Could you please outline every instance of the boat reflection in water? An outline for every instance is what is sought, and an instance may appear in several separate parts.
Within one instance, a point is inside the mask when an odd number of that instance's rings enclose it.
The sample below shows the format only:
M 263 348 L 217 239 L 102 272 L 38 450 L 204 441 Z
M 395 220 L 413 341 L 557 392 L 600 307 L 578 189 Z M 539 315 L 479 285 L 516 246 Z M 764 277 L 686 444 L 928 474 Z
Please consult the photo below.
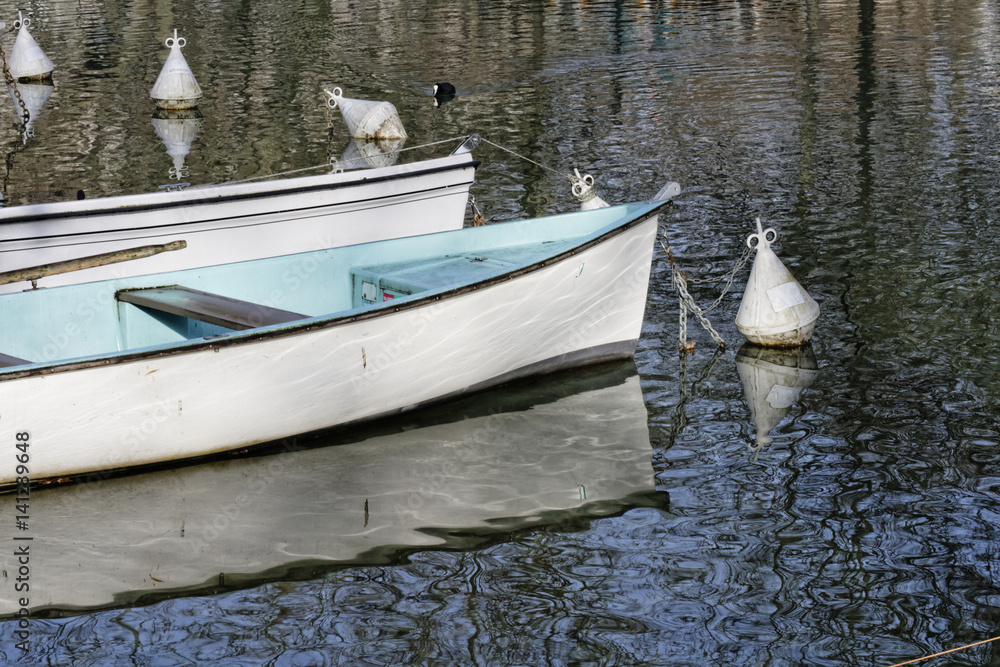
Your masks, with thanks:
M 736 356 L 736 366 L 743 385 L 744 391 L 756 429 L 756 444 L 750 448 L 757 454 L 773 440 L 769 435 L 781 422 L 795 403 L 799 401 L 803 390 L 811 386 L 818 374 L 818 368 L 812 348 L 809 344 L 793 348 L 778 348 L 757 346 L 747 343 L 740 348 Z
M 31 610 L 46 616 L 72 615 L 79 610 L 142 604 L 170 597 L 239 588 L 284 578 L 312 578 L 339 564 L 382 562 L 405 549 L 437 547 L 470 548 L 493 535 L 579 516 L 596 517 L 615 513 L 630 505 L 629 496 L 654 491 L 647 414 L 635 365 L 631 361 L 581 370 L 475 396 L 367 427 L 279 443 L 255 456 L 35 490 L 31 494 Z M 0 615 L 11 617 L 19 608 L 13 585 L 1 588 Z M 1 567 L 12 573 L 18 567 L 7 554 Z

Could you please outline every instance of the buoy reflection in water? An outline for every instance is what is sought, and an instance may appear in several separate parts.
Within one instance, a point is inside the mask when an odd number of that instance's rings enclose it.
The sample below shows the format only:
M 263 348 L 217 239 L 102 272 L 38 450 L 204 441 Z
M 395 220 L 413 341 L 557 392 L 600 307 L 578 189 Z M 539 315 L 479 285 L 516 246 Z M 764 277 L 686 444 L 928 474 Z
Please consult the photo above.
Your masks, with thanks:
M 156 132 L 162 141 L 173 164 L 169 171 L 170 179 L 179 180 L 188 176 L 188 170 L 185 164 L 185 160 L 191 149 L 192 145 L 203 122 L 202 114 L 196 109 L 183 111 L 175 111 L 157 110 L 151 121 Z
M 802 392 L 814 382 L 818 374 L 818 368 L 812 347 L 808 344 L 795 348 L 769 348 L 746 343 L 737 352 L 736 365 L 756 430 L 755 444 L 751 445 L 756 457 L 760 451 L 774 440 L 769 435 L 781 422 L 790 410 L 800 399 Z

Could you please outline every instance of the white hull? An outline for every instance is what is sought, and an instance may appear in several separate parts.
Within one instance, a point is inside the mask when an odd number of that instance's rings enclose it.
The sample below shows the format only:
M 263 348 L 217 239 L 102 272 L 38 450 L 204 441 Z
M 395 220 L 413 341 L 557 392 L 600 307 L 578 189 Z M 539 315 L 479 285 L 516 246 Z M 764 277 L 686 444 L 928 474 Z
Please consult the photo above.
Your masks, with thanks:
M 370 170 L 264 182 L 227 185 L 90 200 L 44 204 L 0 209 L 0 271 L 4 272 L 132 248 L 185 240 L 187 248 L 142 259 L 41 278 L 37 286 L 48 287 L 186 269 L 462 228 L 476 163 L 468 153 L 442 158 Z M 0 285 L 0 294 L 31 288 L 28 282 Z
M 191 349 L 167 350 L 161 355 L 141 352 L 104 362 L 81 363 L 79 370 L 31 371 L 0 381 L 0 404 L 7 434 L 23 430 L 31 433 L 31 476 L 33 480 L 189 458 L 283 438 L 292 435 L 378 417 L 531 374 L 595 361 L 631 357 L 640 334 L 657 222 L 655 214 L 594 243 L 519 275 L 435 299 L 430 296 L 395 311 L 383 309 L 370 316 L 321 318 L 248 338 L 209 340 Z M 12 455 L 0 460 L 0 485 L 13 482 L 15 460 Z
M 491 393 L 454 407 L 455 412 L 438 410 L 394 432 L 352 436 L 348 443 L 306 450 L 291 442 L 282 453 L 33 491 L 30 502 L 31 542 L 9 542 L 0 563 L 9 574 L 18 571 L 12 547 L 30 544 L 30 592 L 25 594 L 30 610 L 140 605 L 163 596 L 249 586 L 278 577 L 295 577 L 296 567 L 315 572 L 316 564 L 375 560 L 403 549 L 455 546 L 453 534 L 507 532 L 551 520 L 551 512 L 581 511 L 592 517 L 616 511 L 627 495 L 654 491 L 646 408 L 635 367 L 585 377 L 557 382 L 540 392 L 533 386 L 520 391 Z M 0 615 L 15 615 L 21 607 L 11 580 L 0 588 Z

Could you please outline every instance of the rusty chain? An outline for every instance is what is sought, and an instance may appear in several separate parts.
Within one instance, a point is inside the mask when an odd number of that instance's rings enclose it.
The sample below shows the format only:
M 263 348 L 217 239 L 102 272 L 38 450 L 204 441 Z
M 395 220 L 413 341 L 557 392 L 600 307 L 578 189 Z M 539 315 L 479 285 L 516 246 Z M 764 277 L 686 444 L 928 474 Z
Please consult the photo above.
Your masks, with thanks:
M 17 103 L 21 107 L 24 127 L 30 121 L 30 113 L 25 104 L 17 87 L 16 82 L 10 70 L 2 45 L 0 45 L 0 60 L 2 64 L 4 79 L 7 84 L 12 90 Z

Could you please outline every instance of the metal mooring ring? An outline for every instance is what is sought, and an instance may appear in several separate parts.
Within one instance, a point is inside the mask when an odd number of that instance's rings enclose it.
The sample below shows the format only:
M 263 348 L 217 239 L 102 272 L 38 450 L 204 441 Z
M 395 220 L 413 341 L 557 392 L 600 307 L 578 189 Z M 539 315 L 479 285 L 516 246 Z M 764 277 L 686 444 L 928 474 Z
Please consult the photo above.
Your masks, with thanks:
M 757 232 L 748 236 L 746 243 L 749 248 L 753 249 L 763 244 L 764 247 L 768 247 L 773 244 L 777 237 L 776 231 L 772 228 L 763 229 L 761 223 L 759 216 L 756 220 Z
M 335 87 L 332 92 L 330 91 L 325 91 L 329 96 L 327 102 L 329 108 L 333 109 L 337 109 L 338 105 L 337 98 L 341 98 L 343 95 L 342 89 L 339 87 Z

